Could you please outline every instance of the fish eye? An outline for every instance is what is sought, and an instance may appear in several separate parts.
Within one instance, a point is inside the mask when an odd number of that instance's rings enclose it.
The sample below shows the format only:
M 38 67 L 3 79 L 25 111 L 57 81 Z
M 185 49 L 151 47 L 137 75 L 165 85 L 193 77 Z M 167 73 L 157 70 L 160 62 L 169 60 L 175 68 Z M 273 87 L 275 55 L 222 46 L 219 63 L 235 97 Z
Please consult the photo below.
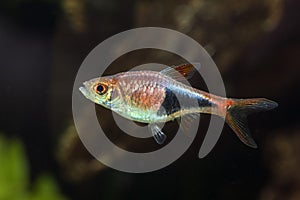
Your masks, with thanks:
M 107 90 L 107 86 L 103 84 L 97 84 L 94 88 L 95 92 L 100 95 L 104 94 Z

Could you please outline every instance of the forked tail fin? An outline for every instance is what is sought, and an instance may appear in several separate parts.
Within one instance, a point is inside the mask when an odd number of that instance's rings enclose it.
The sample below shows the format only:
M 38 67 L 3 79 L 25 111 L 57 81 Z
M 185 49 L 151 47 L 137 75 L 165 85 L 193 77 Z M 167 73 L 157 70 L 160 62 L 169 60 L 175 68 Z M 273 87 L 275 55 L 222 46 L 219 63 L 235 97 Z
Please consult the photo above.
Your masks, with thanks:
M 231 99 L 227 101 L 231 101 L 230 102 L 227 108 L 226 120 L 227 124 L 231 127 L 236 134 L 243 143 L 253 148 L 257 148 L 257 145 L 251 136 L 247 123 L 247 115 L 248 115 L 255 112 L 266 111 L 274 108 L 278 106 L 279 105 L 275 102 L 264 98 L 255 98 L 253 99 Z

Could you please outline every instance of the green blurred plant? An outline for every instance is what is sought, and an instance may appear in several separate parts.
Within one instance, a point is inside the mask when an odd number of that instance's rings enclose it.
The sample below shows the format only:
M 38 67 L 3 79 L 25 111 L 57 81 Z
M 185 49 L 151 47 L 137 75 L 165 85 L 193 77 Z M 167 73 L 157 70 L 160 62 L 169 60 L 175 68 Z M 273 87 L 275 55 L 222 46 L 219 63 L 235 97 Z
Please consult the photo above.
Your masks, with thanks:
M 66 199 L 60 192 L 58 187 L 54 179 L 49 175 L 42 175 L 36 179 L 31 188 L 29 180 L 29 173 L 28 164 L 24 149 L 22 143 L 17 139 L 8 139 L 0 134 L 0 200 L 5 200 L 62 200 Z

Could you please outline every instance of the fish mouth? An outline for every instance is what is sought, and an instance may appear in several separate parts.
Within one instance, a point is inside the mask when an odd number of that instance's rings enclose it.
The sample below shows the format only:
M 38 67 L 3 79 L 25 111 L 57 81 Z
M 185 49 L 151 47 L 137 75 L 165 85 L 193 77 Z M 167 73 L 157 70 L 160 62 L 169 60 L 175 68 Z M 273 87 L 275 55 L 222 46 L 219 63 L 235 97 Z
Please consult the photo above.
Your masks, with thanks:
M 85 86 L 80 86 L 82 87 L 79 87 L 80 92 L 87 98 L 89 99 L 89 92 L 86 88 Z

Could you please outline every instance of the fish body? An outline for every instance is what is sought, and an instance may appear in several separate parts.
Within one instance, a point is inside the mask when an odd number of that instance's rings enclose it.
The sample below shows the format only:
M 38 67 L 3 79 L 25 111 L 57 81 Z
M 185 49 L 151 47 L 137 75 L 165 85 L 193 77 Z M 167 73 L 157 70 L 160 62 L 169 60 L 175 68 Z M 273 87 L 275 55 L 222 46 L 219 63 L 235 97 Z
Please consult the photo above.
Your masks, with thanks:
M 263 98 L 249 99 L 236 99 L 220 97 L 189 86 L 181 82 L 185 78 L 187 79 L 192 76 L 195 70 L 191 64 L 185 64 L 173 68 L 169 67 L 159 72 L 155 71 L 132 71 L 119 73 L 114 75 L 96 78 L 83 83 L 84 86 L 79 88 L 86 98 L 113 111 L 126 118 L 137 122 L 148 123 L 151 131 L 156 141 L 160 144 L 167 138 L 158 126 L 158 124 L 180 118 L 182 116 L 192 116 L 196 113 L 205 113 L 217 115 L 225 119 L 229 125 L 243 142 L 249 146 L 256 147 L 256 145 L 250 134 L 248 129 L 245 124 L 246 114 L 251 113 L 254 111 L 267 110 L 277 107 L 277 103 Z

